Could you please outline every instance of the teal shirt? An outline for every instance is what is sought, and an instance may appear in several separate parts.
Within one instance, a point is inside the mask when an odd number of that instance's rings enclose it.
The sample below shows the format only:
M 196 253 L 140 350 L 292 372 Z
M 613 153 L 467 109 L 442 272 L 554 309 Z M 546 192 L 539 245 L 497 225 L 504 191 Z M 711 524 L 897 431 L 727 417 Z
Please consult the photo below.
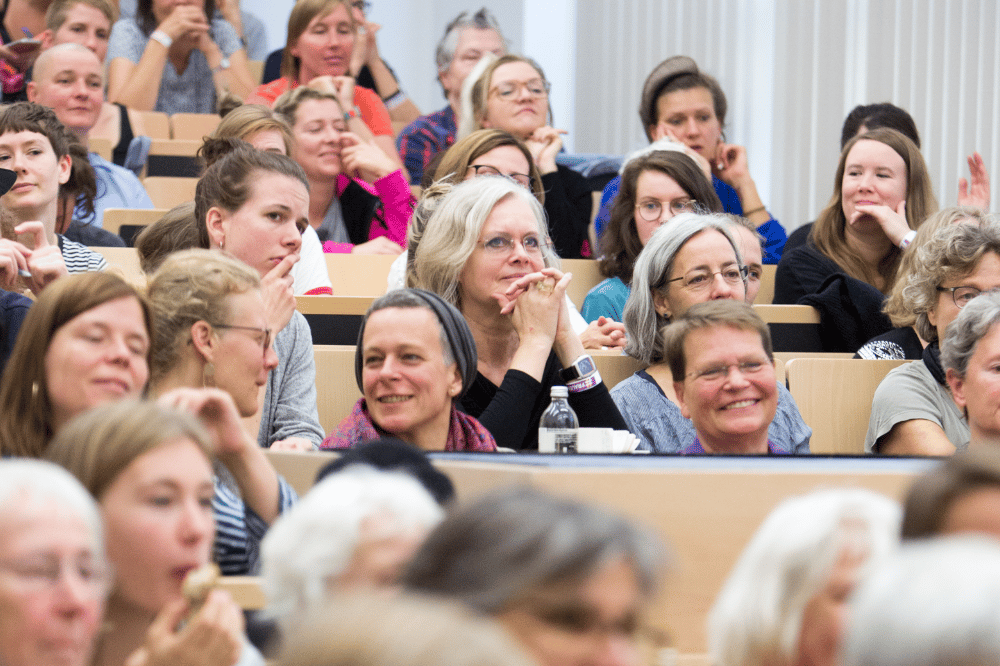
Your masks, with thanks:
M 622 322 L 624 308 L 631 289 L 617 277 L 612 277 L 604 280 L 590 290 L 585 299 L 581 312 L 582 317 L 589 323 L 595 321 L 601 316 L 611 319 L 617 322 Z

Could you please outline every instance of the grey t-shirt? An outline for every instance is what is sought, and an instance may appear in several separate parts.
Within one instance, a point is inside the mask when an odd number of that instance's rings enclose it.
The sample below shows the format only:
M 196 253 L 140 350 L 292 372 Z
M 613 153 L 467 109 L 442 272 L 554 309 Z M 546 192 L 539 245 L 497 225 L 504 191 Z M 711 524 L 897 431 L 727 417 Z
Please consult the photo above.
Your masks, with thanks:
M 875 391 L 869 425 L 865 440 L 865 451 L 878 453 L 875 443 L 889 432 L 896 424 L 915 419 L 924 419 L 940 426 L 950 441 L 959 449 L 967 449 L 970 439 L 970 432 L 967 422 L 946 388 L 938 383 L 922 361 L 914 361 L 891 370 Z
M 321 242 L 325 242 L 330 241 L 340 243 L 351 243 L 347 230 L 339 198 L 334 197 L 329 205 L 325 214 L 321 225 L 316 231 Z

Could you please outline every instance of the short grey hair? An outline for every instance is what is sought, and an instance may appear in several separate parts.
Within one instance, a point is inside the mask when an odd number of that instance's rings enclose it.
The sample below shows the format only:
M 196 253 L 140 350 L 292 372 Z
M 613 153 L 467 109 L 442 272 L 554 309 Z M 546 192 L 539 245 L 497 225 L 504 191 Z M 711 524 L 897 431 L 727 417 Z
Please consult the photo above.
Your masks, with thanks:
M 940 345 L 942 365 L 946 371 L 951 369 L 960 377 L 964 378 L 971 358 L 979 341 L 988 333 L 993 326 L 1000 323 L 1000 293 L 982 293 L 962 308 L 957 318 L 947 326 L 945 340 Z
M 838 561 L 846 549 L 854 549 L 867 555 L 862 574 L 889 555 L 898 546 L 901 511 L 898 502 L 866 489 L 827 489 L 787 499 L 768 515 L 743 552 L 723 586 L 708 616 L 707 629 L 711 662 L 718 666 L 763 666 L 767 664 L 794 663 L 805 608 L 811 598 L 827 584 Z
M 665 560 L 662 544 L 644 529 L 617 515 L 573 500 L 560 498 L 526 486 L 516 486 L 495 491 L 446 518 L 428 538 L 411 563 L 403 583 L 412 590 L 458 599 L 479 612 L 494 615 L 546 588 L 558 585 L 581 585 L 602 566 L 618 556 L 627 559 L 636 573 L 641 591 L 648 600 L 656 590 Z
M 481 176 L 454 185 L 439 203 L 427 222 L 426 228 L 414 255 L 415 287 L 434 292 L 461 310 L 459 276 L 476 247 L 484 224 L 496 205 L 509 197 L 519 198 L 527 203 L 533 214 L 540 237 L 549 240 L 548 227 L 545 212 L 531 191 L 503 176 Z M 545 267 L 559 267 L 559 259 L 549 245 L 543 249 Z
M 288 627 L 306 611 L 321 604 L 328 597 L 328 583 L 347 568 L 362 538 L 363 523 L 376 515 L 379 538 L 404 534 L 418 527 L 431 528 L 443 518 L 443 510 L 414 476 L 400 472 L 379 471 L 365 465 L 353 465 L 347 469 L 324 478 L 294 507 L 280 517 L 268 531 L 261 545 L 262 559 L 262 584 L 268 598 L 268 613 Z
M 1000 543 L 982 535 L 966 535 L 909 543 L 859 587 L 851 605 L 851 621 L 845 637 L 842 663 L 846 666 L 951 666 L 957 664 L 1000 664 Z
M 453 60 L 461 33 L 466 29 L 471 28 L 483 30 L 487 29 L 495 31 L 500 38 L 506 52 L 508 48 L 508 43 L 501 30 L 499 23 L 496 18 L 485 6 L 470 15 L 467 11 L 461 13 L 446 26 L 444 35 L 436 46 L 435 55 L 437 70 L 440 74 L 449 69 Z M 442 85 L 442 90 L 447 94 Z
M 102 522 L 98 506 L 92 496 L 72 474 L 61 466 L 47 461 L 21 458 L 0 460 L 0 515 L 23 515 L 27 506 L 47 509 L 46 505 L 56 504 L 61 510 L 77 514 L 84 522 L 89 530 L 94 556 L 102 560 L 105 556 Z
M 731 220 L 723 214 L 707 214 L 685 213 L 673 218 L 656 230 L 636 259 L 629 296 L 624 309 L 623 316 L 628 342 L 625 348 L 626 353 L 646 363 L 654 363 L 662 361 L 664 357 L 661 329 L 671 321 L 656 311 L 653 300 L 653 291 L 661 292 L 670 287 L 667 283 L 676 255 L 691 238 L 707 229 L 713 229 L 723 234 L 733 248 L 738 263 L 741 267 L 745 264 L 739 246 L 730 232 Z

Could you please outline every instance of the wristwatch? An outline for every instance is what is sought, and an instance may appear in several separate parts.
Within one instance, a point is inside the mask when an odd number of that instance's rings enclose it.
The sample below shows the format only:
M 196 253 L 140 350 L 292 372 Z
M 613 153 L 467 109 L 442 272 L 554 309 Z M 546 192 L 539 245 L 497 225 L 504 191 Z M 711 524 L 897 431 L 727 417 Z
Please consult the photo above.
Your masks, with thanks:
M 593 359 L 590 355 L 584 354 L 579 357 L 568 367 L 561 371 L 560 376 L 563 381 L 568 382 L 576 380 L 591 375 L 597 371 Z

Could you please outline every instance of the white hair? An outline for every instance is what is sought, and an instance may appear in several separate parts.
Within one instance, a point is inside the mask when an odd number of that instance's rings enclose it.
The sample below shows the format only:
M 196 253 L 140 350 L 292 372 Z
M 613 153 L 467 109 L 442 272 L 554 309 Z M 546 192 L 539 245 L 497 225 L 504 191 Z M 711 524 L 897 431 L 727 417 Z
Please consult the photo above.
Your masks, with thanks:
M 363 523 L 371 517 L 378 517 L 378 538 L 405 534 L 417 527 L 430 529 L 444 518 L 443 510 L 424 487 L 413 476 L 400 472 L 383 472 L 364 465 L 353 465 L 323 479 L 293 508 L 281 516 L 268 531 L 261 545 L 263 586 L 268 599 L 268 614 L 285 623 L 323 602 L 327 597 L 328 583 L 347 568 L 361 540 Z
M 9 515 L 22 516 L 28 507 L 44 509 L 50 514 L 53 503 L 61 510 L 78 515 L 87 526 L 91 536 L 93 554 L 99 558 L 104 559 L 104 543 L 101 516 L 96 502 L 78 480 L 69 472 L 58 465 L 46 461 L 21 458 L 0 460 L 0 516 Z
M 898 554 L 876 570 L 857 590 L 851 606 L 851 622 L 844 641 L 843 666 L 938 666 L 1000 664 L 1000 542 L 988 537 L 966 535 L 906 543 Z
M 462 85 L 460 93 L 460 112 L 457 123 L 456 142 L 461 140 L 477 129 L 472 102 L 472 90 L 487 68 L 499 59 L 493 52 L 486 52 L 470 71 Z
M 765 519 L 736 563 L 709 613 L 707 628 L 711 662 L 717 666 L 763 666 L 767 664 L 794 663 L 805 608 L 811 598 L 825 586 L 845 549 L 854 549 L 867 556 L 860 572 L 862 577 L 872 565 L 885 558 L 898 545 L 901 510 L 898 503 L 872 491 L 860 489 L 828 489 L 785 500 Z

